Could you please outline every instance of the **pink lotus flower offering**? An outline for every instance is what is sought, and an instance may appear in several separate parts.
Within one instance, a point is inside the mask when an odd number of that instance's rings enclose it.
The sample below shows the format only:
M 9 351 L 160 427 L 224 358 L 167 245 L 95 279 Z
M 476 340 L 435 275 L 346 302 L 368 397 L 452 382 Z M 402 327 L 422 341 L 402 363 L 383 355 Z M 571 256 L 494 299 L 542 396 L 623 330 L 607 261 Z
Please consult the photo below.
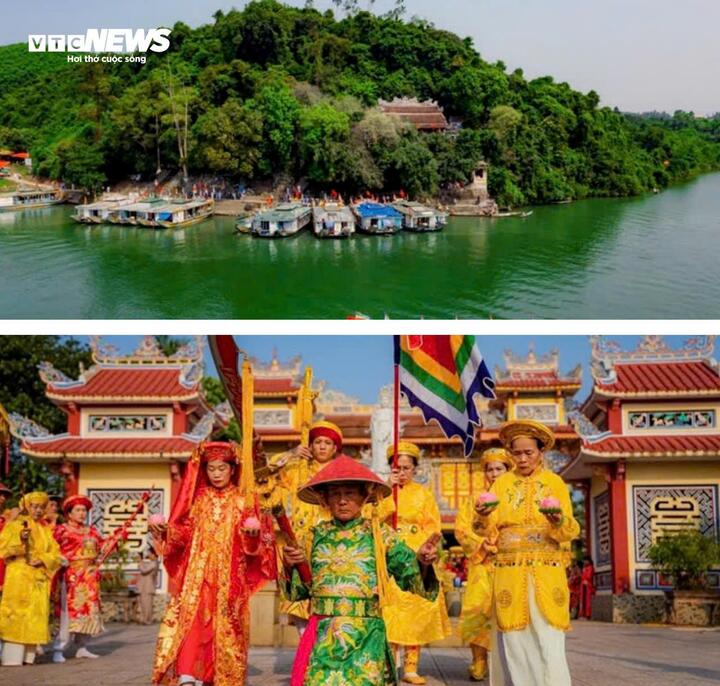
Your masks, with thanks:
M 561 513 L 560 503 L 558 499 L 553 497 L 546 497 L 541 500 L 539 506 L 540 512 L 544 514 L 557 514 Z
M 258 518 L 254 516 L 248 516 L 244 521 L 242 525 L 244 529 L 249 530 L 258 530 L 261 528 L 261 524 Z
M 163 514 L 151 514 L 148 519 L 148 523 L 151 525 L 161 525 L 166 523 L 166 520 Z
M 488 492 L 484 492 L 479 495 L 476 501 L 477 507 L 482 508 L 492 508 L 496 507 L 500 503 L 497 497 L 494 493 Z

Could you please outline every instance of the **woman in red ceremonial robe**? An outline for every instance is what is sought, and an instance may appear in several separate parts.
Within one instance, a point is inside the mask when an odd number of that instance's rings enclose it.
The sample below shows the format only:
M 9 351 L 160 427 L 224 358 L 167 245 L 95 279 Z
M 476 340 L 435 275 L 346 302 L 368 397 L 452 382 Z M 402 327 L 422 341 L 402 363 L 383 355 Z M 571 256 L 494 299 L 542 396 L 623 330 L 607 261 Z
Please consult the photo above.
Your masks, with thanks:
M 61 613 L 67 612 L 67 632 L 73 635 L 73 640 L 77 647 L 76 658 L 97 658 L 98 656 L 87 649 L 86 645 L 90 638 L 103 632 L 103 626 L 100 603 L 100 572 L 96 563 L 96 559 L 103 545 L 103 539 L 95 527 L 86 525 L 87 514 L 92 506 L 91 500 L 84 495 L 72 495 L 63 502 L 62 510 L 68 522 L 54 527 L 53 535 L 59 545 L 62 557 L 68 562 L 63 572 L 66 592 L 66 601 L 61 608 Z M 64 662 L 63 650 L 67 647 L 68 637 L 63 629 L 64 623 L 61 617 L 61 633 L 54 647 L 53 662 Z M 60 580 L 59 574 L 54 578 L 54 584 Z
M 161 550 L 170 580 L 171 599 L 158 636 L 153 677 L 153 683 L 194 684 L 198 682 L 211 683 L 215 686 L 240 686 L 245 683 L 249 640 L 249 598 L 263 583 L 277 576 L 273 529 L 269 516 L 260 514 L 255 498 L 243 495 L 252 492 L 247 479 L 241 474 L 237 445 L 230 443 L 206 442 L 193 453 L 168 524 L 151 524 L 153 536 L 161 540 Z

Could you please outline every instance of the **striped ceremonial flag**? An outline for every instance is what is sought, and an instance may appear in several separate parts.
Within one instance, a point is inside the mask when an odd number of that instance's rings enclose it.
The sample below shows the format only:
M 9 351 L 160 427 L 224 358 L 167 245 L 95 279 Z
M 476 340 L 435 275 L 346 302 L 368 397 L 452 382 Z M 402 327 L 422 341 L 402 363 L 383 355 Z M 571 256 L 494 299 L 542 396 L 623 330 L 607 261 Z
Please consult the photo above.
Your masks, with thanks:
M 477 394 L 491 399 L 495 397 L 493 379 L 476 344 L 474 336 L 416 335 L 412 336 L 395 336 L 395 363 L 399 368 L 400 391 L 406 396 L 411 406 L 420 408 L 426 423 L 433 419 L 437 421 L 446 437 L 459 436 L 463 442 L 465 456 L 470 455 L 473 450 L 476 426 L 480 426 L 480 418 L 473 399 Z

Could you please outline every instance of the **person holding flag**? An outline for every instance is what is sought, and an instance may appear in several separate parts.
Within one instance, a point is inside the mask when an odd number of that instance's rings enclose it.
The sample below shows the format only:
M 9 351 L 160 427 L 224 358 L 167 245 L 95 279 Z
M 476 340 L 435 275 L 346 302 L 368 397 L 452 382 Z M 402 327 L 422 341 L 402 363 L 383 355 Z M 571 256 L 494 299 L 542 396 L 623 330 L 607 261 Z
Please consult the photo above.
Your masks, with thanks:
M 363 510 L 368 503 L 389 495 L 391 489 L 380 477 L 348 456 L 341 455 L 328 464 L 300 489 L 298 496 L 303 502 L 324 505 L 331 511 L 331 520 L 318 523 L 298 546 L 287 545 L 283 548 L 284 574 L 280 581 L 287 596 L 294 600 L 307 599 L 311 602 L 312 615 L 299 645 L 292 671 L 291 686 L 390 686 L 396 684 L 395 664 L 386 635 L 385 622 L 392 606 L 391 597 L 394 591 L 412 592 L 414 598 L 434 599 L 438 593 L 439 585 L 433 566 L 438 554 L 439 534 L 435 533 L 415 552 L 390 528 L 381 524 L 376 508 L 370 520 L 363 516 Z M 301 580 L 297 567 L 308 562 L 311 568 L 313 579 L 308 583 Z
M 70 640 L 77 646 L 75 658 L 96 658 L 100 656 L 87 650 L 87 642 L 104 631 L 100 602 L 100 572 L 97 559 L 105 540 L 95 527 L 86 524 L 87 516 L 92 506 L 90 499 L 83 495 L 71 495 L 63 501 L 62 510 L 67 522 L 54 527 L 54 535 L 67 566 L 58 582 L 66 586 L 60 593 L 63 600 L 61 608 L 61 631 L 56 640 L 54 647 L 53 662 L 60 663 L 65 661 L 63 653 Z
M 494 537 L 490 538 L 485 531 L 475 520 L 475 497 L 468 497 L 458 511 L 455 526 L 455 535 L 462 548 L 468 562 L 468 578 L 462 602 L 462 611 L 460 619 L 460 635 L 464 642 L 469 643 L 472 654 L 472 662 L 469 669 L 470 680 L 480 681 L 487 677 L 488 669 L 488 652 L 491 646 L 493 555 L 496 549 Z M 485 449 L 480 460 L 480 466 L 483 471 L 485 488 L 479 495 L 481 499 L 491 501 L 496 497 L 488 492 L 497 478 L 514 467 L 513 459 L 503 447 Z
M 379 512 L 381 519 L 392 518 L 392 513 L 397 512 L 397 536 L 416 553 L 431 535 L 441 535 L 441 521 L 439 507 L 430 489 L 414 480 L 420 456 L 420 448 L 411 442 L 399 441 L 397 448 L 397 460 L 394 459 L 395 450 L 393 445 L 388 446 L 387 455 L 391 468 L 390 485 L 398 489 L 397 510 L 392 494 L 380 503 Z M 414 597 L 410 598 L 397 594 L 396 601 L 388 610 L 387 630 L 389 639 L 395 646 L 404 645 L 403 681 L 412 684 L 424 684 L 427 680 L 418 674 L 421 646 L 445 638 L 451 631 L 443 594 L 439 593 L 433 602 Z
M 47 644 L 50 639 L 49 623 L 50 611 L 50 583 L 61 563 L 60 551 L 50 529 L 43 520 L 48 498 L 46 493 L 37 491 L 24 495 L 20 502 L 22 514 L 5 526 L 0 534 L 0 556 L 6 563 L 5 580 L 0 607 L 0 638 L 3 642 L 2 666 L 14 666 L 34 663 L 37 646 Z
M 489 491 L 495 498 L 479 497 L 476 503 L 477 525 L 498 541 L 494 564 L 493 603 L 497 626 L 497 644 L 491 652 L 490 686 L 509 686 L 514 683 L 529 686 L 570 686 L 571 680 L 565 653 L 565 632 L 570 628 L 568 584 L 566 574 L 568 559 L 567 545 L 579 535 L 580 529 L 574 516 L 567 486 L 559 476 L 544 466 L 543 453 L 553 447 L 555 438 L 553 432 L 542 423 L 532 420 L 511 420 L 500 428 L 499 437 L 516 463 L 516 467 L 496 480 Z
M 216 686 L 240 686 L 244 684 L 248 665 L 250 596 L 276 574 L 275 542 L 270 517 L 259 512 L 254 496 L 251 441 L 247 441 L 240 464 L 238 445 L 224 442 L 204 442 L 193 452 L 168 523 L 151 523 L 150 528 L 159 545 L 169 577 L 171 598 L 158 635 L 152 679 L 153 683 L 176 683 L 180 686 L 201 683 L 212 683 Z

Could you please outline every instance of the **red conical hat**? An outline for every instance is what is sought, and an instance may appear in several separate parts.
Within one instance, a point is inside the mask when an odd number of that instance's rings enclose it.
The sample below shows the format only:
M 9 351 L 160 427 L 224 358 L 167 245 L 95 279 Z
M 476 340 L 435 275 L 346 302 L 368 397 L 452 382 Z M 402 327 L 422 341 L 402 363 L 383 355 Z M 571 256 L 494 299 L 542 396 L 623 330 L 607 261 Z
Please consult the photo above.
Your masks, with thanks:
M 352 482 L 365 483 L 372 486 L 377 496 L 381 498 L 387 497 L 391 492 L 391 488 L 378 476 L 369 469 L 347 455 L 339 455 L 320 470 L 317 474 L 298 490 L 298 496 L 302 501 L 312 504 L 320 504 L 317 488 L 343 482 Z

